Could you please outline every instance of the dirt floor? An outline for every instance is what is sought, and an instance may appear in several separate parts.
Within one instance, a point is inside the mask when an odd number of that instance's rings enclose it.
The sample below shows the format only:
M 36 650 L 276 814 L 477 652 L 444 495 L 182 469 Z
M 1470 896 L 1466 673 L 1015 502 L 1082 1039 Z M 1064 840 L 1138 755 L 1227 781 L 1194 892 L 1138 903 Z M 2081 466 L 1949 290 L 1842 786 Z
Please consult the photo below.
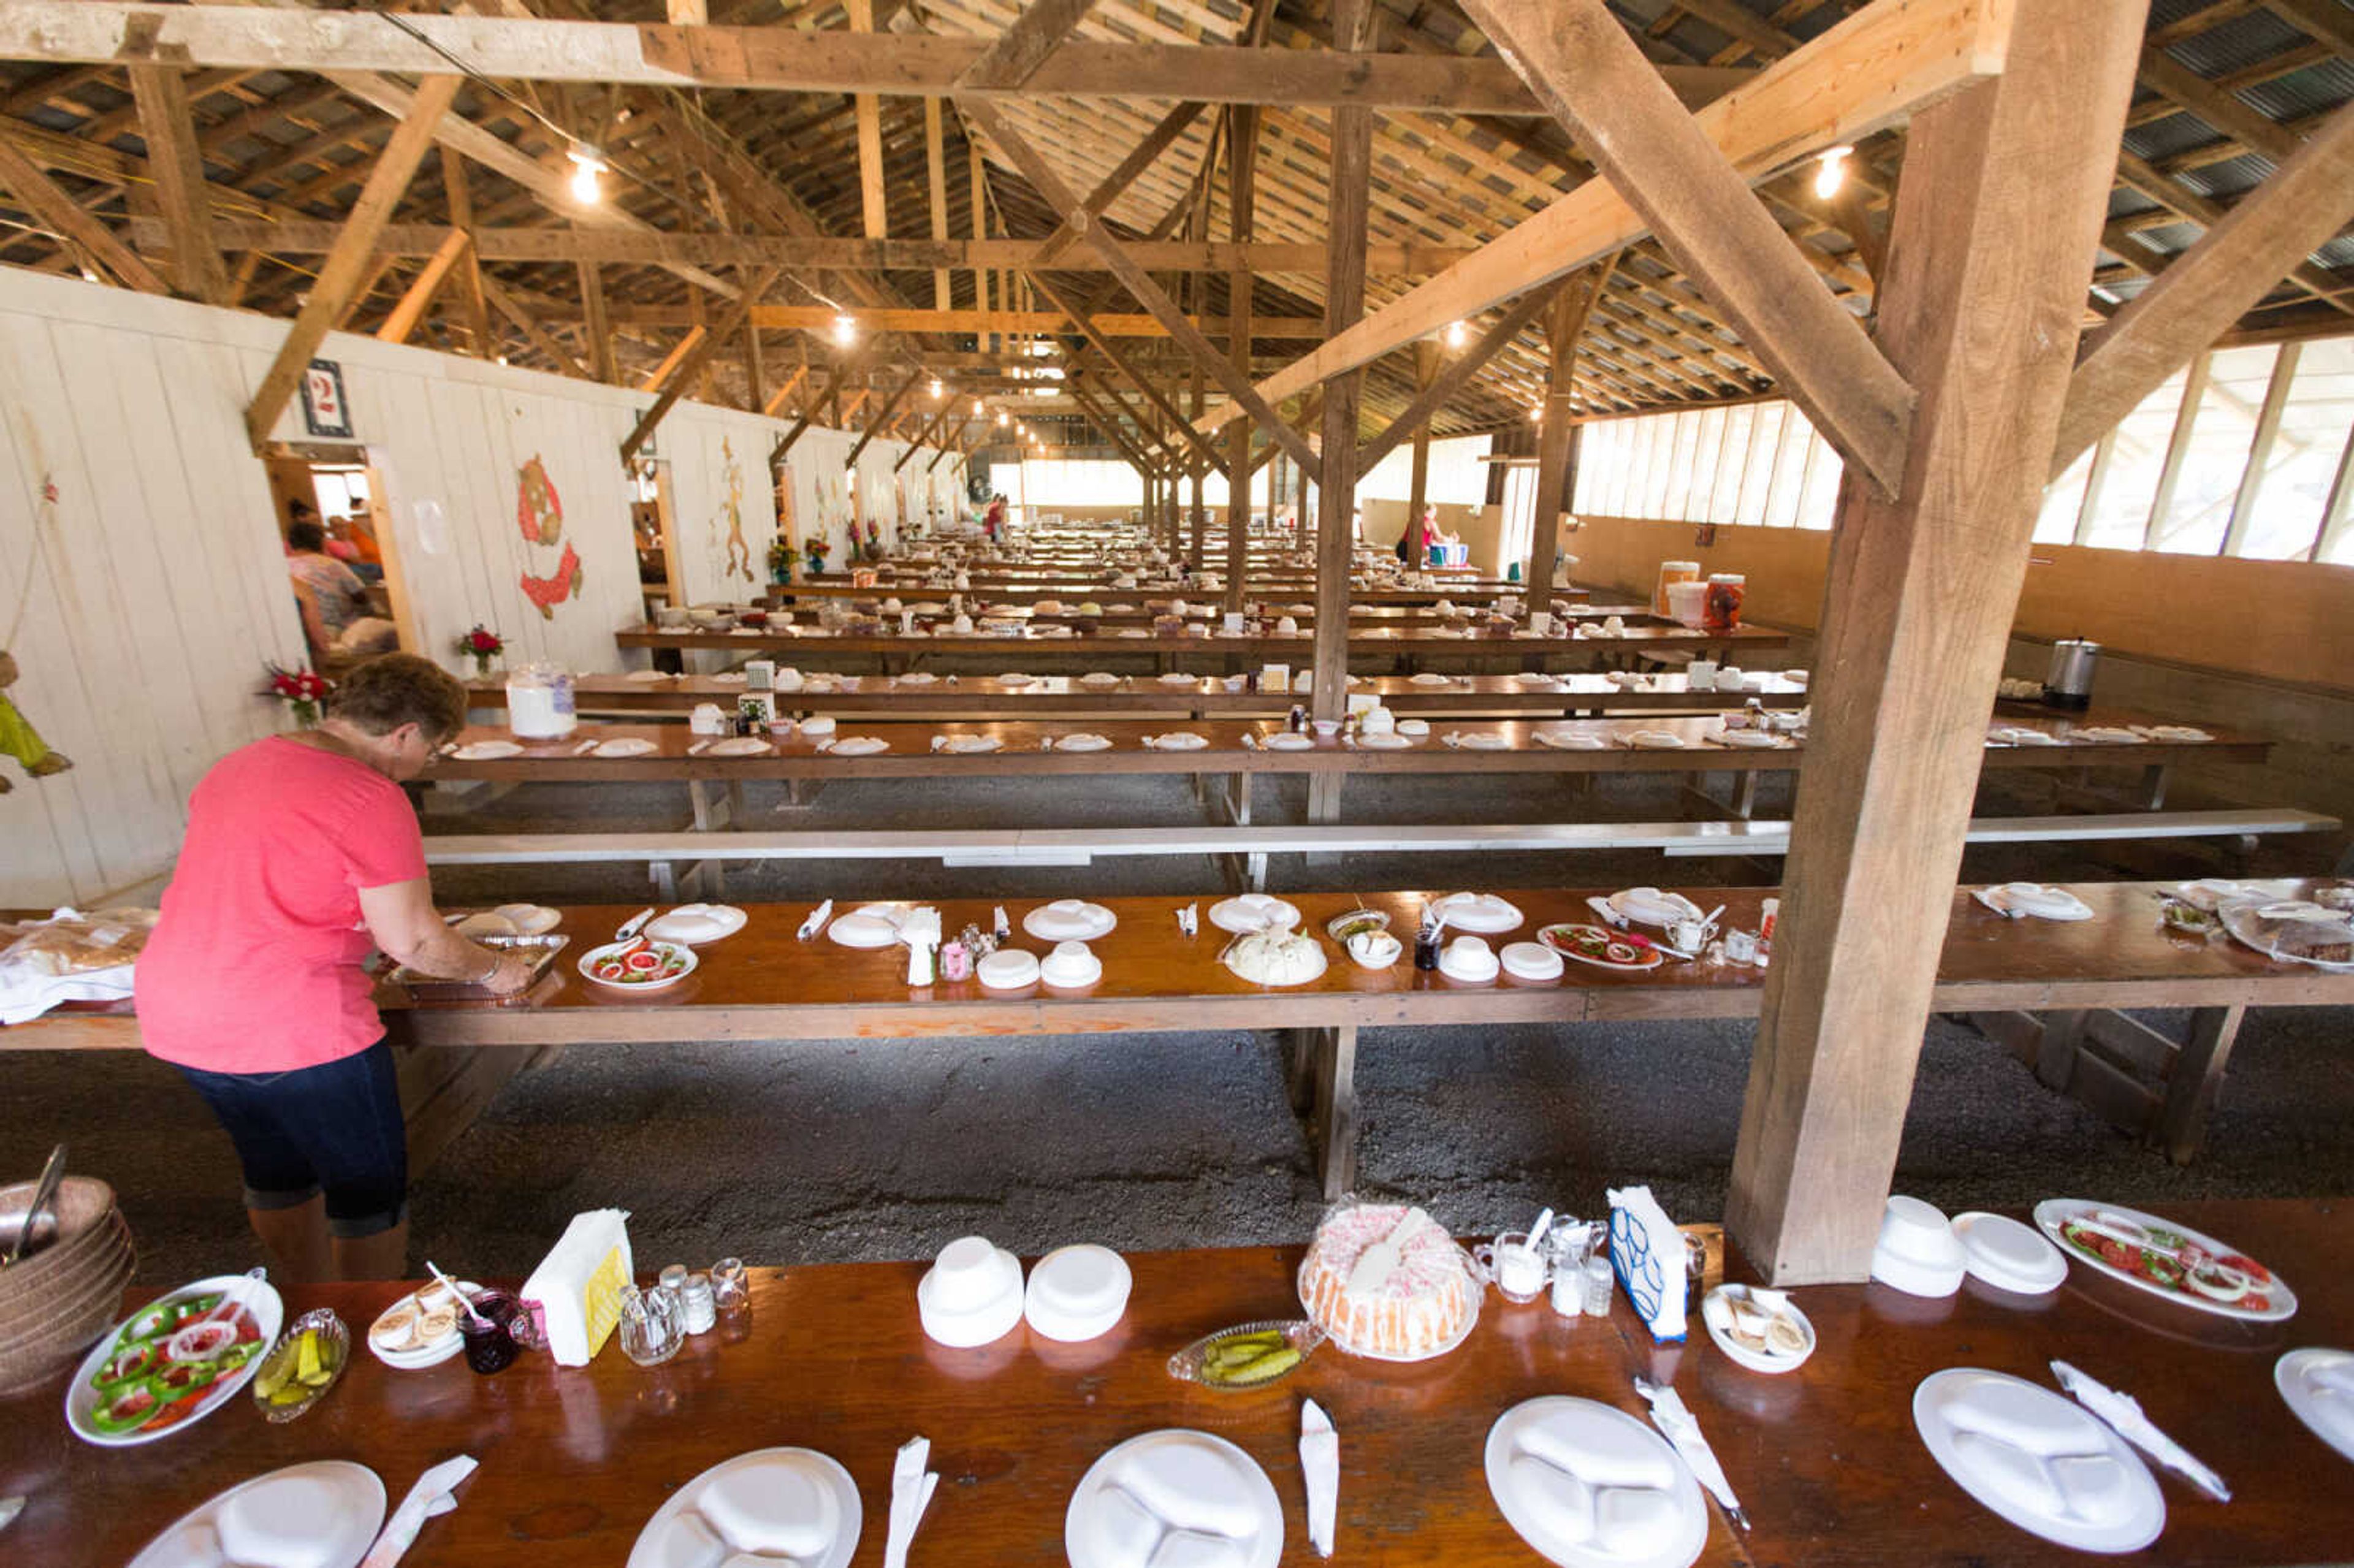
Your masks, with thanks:
M 970 1231 L 1029 1255 L 1080 1239 L 1131 1249 L 1303 1239 L 1320 1212 L 1312 1163 L 1268 1036 L 1226 1033 L 1071 1038 L 584 1046 L 513 1081 L 435 1168 L 415 1175 L 413 1257 L 481 1277 L 526 1273 L 578 1209 L 625 1207 L 642 1263 L 739 1255 L 758 1263 L 920 1256 Z M 1648 1181 L 1681 1219 L 1722 1212 L 1752 1032 L 1740 1022 L 1640 1024 L 1368 1032 L 1361 1047 L 1362 1190 L 1416 1198 L 1458 1232 L 1505 1228 L 1546 1204 L 1581 1216 L 1602 1210 L 1606 1186 Z M 1921 1056 L 1895 1185 L 1953 1210 L 2079 1193 L 2151 1206 L 2196 1196 L 2346 1193 L 2354 1181 L 2354 1011 L 2279 1009 L 2249 1019 L 2201 1160 L 2179 1170 L 2040 1084 L 2006 1052 L 1956 1022 L 1935 1021 Z M 136 1054 L 9 1052 L 0 1176 L 33 1174 L 52 1139 L 71 1141 L 74 1167 L 116 1184 L 142 1248 L 141 1277 L 154 1283 L 250 1263 L 232 1153 L 201 1105 L 172 1070 Z M 1198 820 L 1183 786 L 1141 789 L 893 791 L 832 786 L 808 814 L 911 821 Z M 1011 894 L 1004 873 L 864 862 L 735 878 L 738 898 Z M 1609 855 L 1482 861 L 1485 885 L 1658 882 L 1690 887 L 1772 880 L 1758 863 Z M 1509 782 L 1468 804 L 1460 789 L 1432 784 L 1352 794 L 1366 821 L 1406 821 L 1426 811 L 1508 821 L 1562 808 L 1559 784 Z M 540 785 L 504 797 L 479 816 L 485 831 L 594 810 L 602 824 L 673 825 L 679 805 L 662 790 L 586 793 Z M 1972 855 L 1970 878 L 2188 874 L 2215 868 L 2208 851 L 2132 851 L 2130 863 L 2011 851 Z M 1023 875 L 1031 896 L 1215 889 L 1215 870 L 1201 863 L 1119 862 Z M 631 873 L 596 868 L 505 878 L 472 872 L 440 879 L 445 906 L 496 897 L 637 899 L 645 889 Z M 1440 873 L 1427 858 L 1375 855 L 1340 864 L 1277 863 L 1278 887 L 1412 886 Z M 1674 784 L 1656 781 L 1579 804 L 1589 815 L 1665 816 L 1681 810 Z M 2327 870 L 2293 845 L 2265 852 L 2278 869 Z

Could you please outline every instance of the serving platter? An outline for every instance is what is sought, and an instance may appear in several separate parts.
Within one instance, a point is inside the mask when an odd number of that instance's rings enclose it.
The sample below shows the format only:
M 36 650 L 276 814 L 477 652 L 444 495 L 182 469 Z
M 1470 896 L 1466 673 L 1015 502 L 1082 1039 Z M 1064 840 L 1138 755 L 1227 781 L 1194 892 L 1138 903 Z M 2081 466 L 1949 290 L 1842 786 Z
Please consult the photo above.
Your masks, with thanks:
M 584 979 L 616 991 L 643 992 L 665 990 L 687 979 L 700 964 L 693 949 L 679 944 L 641 937 L 627 942 L 610 942 L 584 952 L 576 966 Z M 623 966 L 622 974 L 599 971 L 615 961 Z M 650 955 L 653 960 L 650 967 L 639 962 Z
M 102 1447 L 128 1447 L 154 1442 L 190 1427 L 234 1398 L 251 1379 L 283 1324 L 283 1305 L 278 1292 L 268 1282 L 244 1275 L 221 1275 L 196 1280 L 162 1295 L 114 1326 L 97 1340 L 75 1369 L 63 1398 L 68 1427 L 84 1442 Z M 213 1362 L 233 1359 L 237 1364 L 187 1392 L 166 1398 L 154 1393 L 147 1420 L 120 1430 L 100 1414 L 101 1406 L 117 1407 L 132 1385 L 161 1378 L 169 1340 L 216 1308 L 231 1290 L 244 1291 L 242 1307 L 234 1318 L 220 1320 L 234 1327 L 234 1337 Z M 122 1358 L 136 1355 L 152 1364 L 151 1371 L 108 1381 L 106 1392 L 98 1385 L 101 1369 L 130 1370 Z
M 1659 968 L 1664 961 L 1663 951 L 1645 939 L 1589 924 L 1564 923 L 1541 927 L 1536 935 L 1540 941 L 1565 958 L 1602 969 L 1638 973 Z M 1633 958 L 1613 956 L 1622 952 L 1635 954 Z
M 2068 1258 L 2152 1294 L 2202 1312 L 2251 1321 L 2283 1322 L 2296 1314 L 2298 1301 L 2293 1290 L 2266 1268 L 2217 1239 L 2152 1214 L 2121 1205 L 2056 1197 L 2037 1203 L 2032 1214 L 2037 1225 Z M 2220 1272 L 2179 1267 L 2163 1255 L 2189 1255 L 2194 1249 L 2199 1257 L 2220 1266 Z M 2081 1233 L 2072 1238 L 2071 1227 L 2088 1220 L 2118 1235 Z M 2124 1238 L 2143 1233 L 2140 1245 Z M 2251 1288 L 2238 1291 L 2243 1277 Z

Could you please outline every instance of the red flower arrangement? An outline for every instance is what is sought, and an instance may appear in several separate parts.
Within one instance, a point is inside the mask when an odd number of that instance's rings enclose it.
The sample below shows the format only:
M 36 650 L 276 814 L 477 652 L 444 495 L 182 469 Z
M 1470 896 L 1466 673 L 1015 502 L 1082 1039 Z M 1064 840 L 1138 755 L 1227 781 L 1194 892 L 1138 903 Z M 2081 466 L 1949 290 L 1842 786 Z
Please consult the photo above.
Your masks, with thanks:
M 317 724 L 322 705 L 332 688 L 324 677 L 307 668 L 291 670 L 270 663 L 265 666 L 269 675 L 269 692 L 282 701 L 300 727 L 308 728 Z
M 488 675 L 491 661 L 504 652 L 504 641 L 499 634 L 478 623 L 458 640 L 459 652 L 472 661 L 477 677 Z

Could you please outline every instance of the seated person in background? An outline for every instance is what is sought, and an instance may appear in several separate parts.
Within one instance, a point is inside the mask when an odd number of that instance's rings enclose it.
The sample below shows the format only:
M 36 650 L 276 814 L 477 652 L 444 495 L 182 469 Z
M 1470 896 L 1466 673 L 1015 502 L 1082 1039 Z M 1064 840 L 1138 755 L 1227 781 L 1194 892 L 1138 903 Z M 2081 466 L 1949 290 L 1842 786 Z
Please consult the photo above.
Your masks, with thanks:
M 397 644 L 397 633 L 389 622 L 370 614 L 366 587 L 349 567 L 324 553 L 324 532 L 316 523 L 298 522 L 288 526 L 286 543 L 289 569 L 314 669 L 374 652 L 383 652 Z
M 383 577 L 381 551 L 375 537 L 371 520 L 364 514 L 332 516 L 325 524 L 327 554 L 346 564 L 364 583 L 379 583 Z

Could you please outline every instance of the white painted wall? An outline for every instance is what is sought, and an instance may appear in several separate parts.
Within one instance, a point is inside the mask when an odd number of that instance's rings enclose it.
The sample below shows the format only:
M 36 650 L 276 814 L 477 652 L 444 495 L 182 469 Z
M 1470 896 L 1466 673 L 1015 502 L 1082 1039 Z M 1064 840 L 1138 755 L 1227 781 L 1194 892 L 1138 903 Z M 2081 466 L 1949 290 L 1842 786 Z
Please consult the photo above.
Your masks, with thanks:
M 297 664 L 304 653 L 270 494 L 243 429 L 243 411 L 287 330 L 286 322 L 11 269 L 0 298 L 0 638 L 24 669 L 9 697 L 75 768 L 36 782 L 1 758 L 0 906 L 88 901 L 163 874 L 178 848 L 188 791 L 221 754 L 280 727 L 278 705 L 260 694 L 265 660 Z M 507 638 L 510 662 L 547 658 L 583 673 L 624 667 L 612 633 L 638 618 L 640 602 L 620 444 L 650 398 L 641 393 L 336 334 L 321 353 L 342 365 L 356 436 L 382 473 L 395 544 L 406 569 L 420 651 L 458 670 L 457 638 L 478 621 Z M 765 457 L 787 426 L 773 419 L 682 401 L 660 428 L 693 597 L 741 599 L 754 585 L 724 577 L 727 459 L 740 463 L 744 537 L 759 581 L 775 521 Z M 544 617 L 522 592 L 521 577 L 552 573 L 559 550 L 525 542 L 517 523 L 518 469 L 535 455 L 549 473 L 583 569 L 581 591 Z M 806 530 L 822 478 L 840 494 L 841 462 L 854 437 L 812 428 L 792 452 Z M 301 440 L 299 405 L 273 433 Z M 879 461 L 885 487 L 897 447 Z

